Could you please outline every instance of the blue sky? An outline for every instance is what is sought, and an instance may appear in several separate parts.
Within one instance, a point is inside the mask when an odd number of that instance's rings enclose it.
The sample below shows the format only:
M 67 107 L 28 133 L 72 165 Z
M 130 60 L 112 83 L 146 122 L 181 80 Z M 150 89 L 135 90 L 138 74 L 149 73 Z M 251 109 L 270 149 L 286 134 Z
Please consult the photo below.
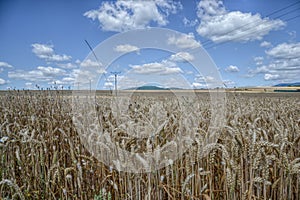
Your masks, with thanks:
M 87 58 L 90 52 L 85 40 L 94 48 L 102 42 L 117 34 L 142 28 L 155 27 L 171 29 L 183 33 L 183 37 L 174 38 L 175 44 L 195 45 L 205 49 L 216 65 L 223 81 L 228 87 L 259 86 L 267 86 L 283 82 L 298 82 L 300 75 L 300 44 L 299 39 L 300 25 L 300 2 L 293 0 L 238 0 L 217 1 L 213 0 L 191 1 L 181 1 L 159 0 L 143 2 L 139 1 L 97 1 L 93 0 L 83 1 L 76 0 L 70 1 L 63 1 L 57 0 L 47 1 L 27 0 L 0 1 L 0 89 L 15 88 L 21 88 L 35 89 L 35 85 L 45 88 L 57 86 L 77 88 L 76 79 L 83 74 L 87 76 L 96 76 L 84 71 L 86 67 L 95 68 L 100 78 L 105 77 L 99 89 L 113 87 L 113 78 L 110 71 L 120 71 L 120 80 L 124 88 L 147 84 L 146 77 L 144 81 L 134 81 L 136 74 L 143 74 L 149 77 L 176 74 L 183 76 L 191 87 L 201 88 L 214 77 L 202 75 L 192 70 L 188 62 L 181 62 L 179 58 L 189 61 L 196 59 L 186 51 L 181 51 L 176 54 L 159 50 L 141 49 L 137 46 L 121 41 L 119 46 L 114 47 L 114 51 L 118 52 L 127 53 L 114 62 L 111 67 L 100 64 L 104 69 L 97 69 L 101 66 L 91 56 Z M 169 79 L 168 83 L 159 85 L 169 87 L 182 87 Z M 100 75 L 106 73 L 104 77 Z

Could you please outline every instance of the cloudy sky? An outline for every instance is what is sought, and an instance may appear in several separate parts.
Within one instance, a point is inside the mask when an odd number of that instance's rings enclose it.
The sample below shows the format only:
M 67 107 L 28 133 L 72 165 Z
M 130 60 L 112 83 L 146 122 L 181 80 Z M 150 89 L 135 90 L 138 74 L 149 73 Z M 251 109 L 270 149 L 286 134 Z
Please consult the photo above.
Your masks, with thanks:
M 300 26 L 300 2 L 295 0 L 233 0 L 219 1 L 215 0 L 189 1 L 154 0 L 150 1 L 122 1 L 78 0 L 70 1 L 52 0 L 47 1 L 29 0 L 25 1 L 17 0 L 13 1 L 0 1 L 0 89 L 15 88 L 22 88 L 35 89 L 37 85 L 44 88 L 56 87 L 73 88 L 81 87 L 77 77 L 83 77 L 87 80 L 103 79 L 97 89 L 107 89 L 113 87 L 113 77 L 111 73 L 118 70 L 120 82 L 123 88 L 137 86 L 157 82 L 160 86 L 171 87 L 189 87 L 200 88 L 205 87 L 205 83 L 212 81 L 213 77 L 194 70 L 190 63 L 198 58 L 196 54 L 192 54 L 188 51 L 194 48 L 204 49 L 214 62 L 223 82 L 229 87 L 258 86 L 268 86 L 283 82 L 300 82 L 300 44 L 299 40 Z M 144 49 L 125 40 L 121 40 L 119 44 L 108 49 L 105 53 L 114 52 L 122 54 L 119 58 L 108 65 L 103 62 L 95 59 L 85 41 L 93 48 L 112 37 L 127 32 L 151 27 L 159 27 L 173 30 L 183 33 L 177 37 L 170 35 L 164 42 L 177 46 L 179 50 L 175 52 L 167 52 L 157 49 Z M 185 78 L 185 86 L 175 79 L 170 75 L 177 75 Z M 97 58 L 103 52 L 95 51 Z M 142 39 L 149 39 L 136 36 L 137 40 Z M 160 77 L 155 80 L 149 77 Z

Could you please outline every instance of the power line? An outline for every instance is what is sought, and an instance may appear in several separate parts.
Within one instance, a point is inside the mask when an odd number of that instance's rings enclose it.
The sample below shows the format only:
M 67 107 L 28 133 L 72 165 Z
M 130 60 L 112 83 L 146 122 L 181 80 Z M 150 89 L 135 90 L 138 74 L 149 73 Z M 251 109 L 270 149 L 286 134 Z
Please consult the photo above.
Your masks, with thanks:
M 250 32 L 251 34 L 246 34 L 239 37 L 235 37 L 231 39 L 221 42 L 217 44 L 216 44 L 211 41 L 212 42 L 205 44 L 207 45 L 203 45 L 203 47 L 205 47 L 207 49 L 211 48 L 210 46 L 210 44 L 212 44 L 211 46 L 219 46 L 219 44 L 225 43 L 236 40 L 237 39 L 239 39 L 245 36 L 246 36 L 250 35 L 254 33 L 259 33 L 263 31 L 272 26 L 273 25 L 270 25 L 261 30 L 256 30 L 252 32 Z M 279 19 L 279 18 L 290 14 L 295 11 L 300 10 L 300 8 L 297 8 L 293 10 L 280 15 L 281 16 L 279 16 L 273 19 Z M 242 31 L 247 31 L 252 29 L 254 27 L 250 27 L 244 30 Z M 262 22 L 264 23 L 260 23 L 255 26 L 258 26 L 266 23 L 268 22 Z M 235 29 L 230 32 L 233 32 L 238 30 L 240 29 Z M 283 21 L 285 21 L 286 22 L 291 20 L 289 19 L 287 19 Z M 226 35 L 225 33 L 224 35 Z
M 99 66 L 101 66 L 99 61 L 95 53 L 90 45 L 86 39 L 85 41 L 89 48 L 92 52 Z
M 92 52 L 96 60 L 99 67 L 101 68 L 101 66 L 100 62 L 93 49 L 90 45 L 86 39 L 85 41 L 89 48 Z M 108 79 L 106 76 L 105 72 L 102 73 L 104 76 L 106 82 Z M 90 92 L 91 90 L 91 79 L 90 81 Z M 110 86 L 108 86 L 110 90 L 111 92 L 112 90 Z
M 271 26 L 271 25 L 264 28 L 265 29 L 257 30 L 253 31 L 246 34 L 244 34 L 239 37 L 234 37 L 233 39 L 227 40 L 223 42 L 215 44 L 212 40 L 206 40 L 202 43 L 202 47 L 206 49 L 208 49 L 225 44 L 226 43 L 242 38 L 251 34 L 258 33 L 262 31 L 264 31 Z M 300 3 L 300 0 L 282 8 L 276 10 L 265 16 L 269 17 L 276 14 L 288 9 Z M 228 34 L 243 28 L 249 25 L 257 22 L 261 20 L 255 20 L 257 21 L 247 23 L 227 32 L 222 35 L 224 35 Z M 290 11 L 284 13 L 274 18 L 275 19 L 279 19 L 279 18 L 290 14 L 300 9 L 300 8 L 297 8 Z M 99 66 L 101 66 L 99 61 L 95 53 L 87 41 L 86 39 L 85 41 L 92 52 Z M 121 73 L 119 72 L 111 72 L 115 77 L 115 91 L 117 95 L 117 75 Z M 285 20 L 287 22 L 295 19 L 296 18 L 300 17 L 300 14 L 296 16 L 292 17 Z M 152 62 L 166 58 L 170 57 L 168 56 L 164 56 L 156 59 L 152 61 Z M 194 48 L 189 52 L 197 51 L 198 48 Z M 246 31 L 252 29 L 252 27 L 250 27 L 242 31 Z M 263 21 L 263 22 L 258 24 L 257 26 L 268 22 Z M 104 72 L 103 75 L 104 75 L 106 80 L 108 80 Z
M 272 12 L 265 16 L 268 17 L 269 17 L 275 14 L 292 7 L 300 3 L 300 1 L 298 1 L 296 2 L 291 4 L 287 6 L 280 9 L 276 10 Z M 253 24 L 261 20 L 259 19 L 257 20 L 253 21 L 255 22 L 250 22 L 240 26 L 234 29 L 224 33 L 223 35 L 225 35 L 233 32 L 237 30 L 238 29 L 240 29 L 247 26 L 251 24 Z M 208 39 L 203 42 L 202 41 L 202 46 L 209 45 L 211 43 L 212 43 L 214 42 Z M 289 11 L 288 13 L 295 12 L 293 11 Z M 278 16 L 276 17 L 277 19 L 282 16 Z M 295 9 L 297 10 L 300 8 Z M 281 15 L 283 16 L 285 15 Z M 250 28 L 252 28 L 251 26 Z
M 236 37 L 232 39 L 228 40 L 225 41 L 217 44 L 214 44 L 210 46 L 205 47 L 205 49 L 209 49 L 213 48 L 217 46 L 223 45 L 224 44 L 235 40 L 238 39 L 242 38 L 246 36 L 251 35 L 255 33 L 258 33 L 266 30 L 272 25 L 270 25 L 266 27 L 265 28 L 258 31 L 256 30 L 248 33 L 244 35 L 239 36 L 241 37 Z M 300 17 L 300 15 L 299 15 L 292 17 L 285 20 L 287 22 L 295 19 L 296 18 Z
M 206 40 L 200 44 L 205 49 L 210 49 L 216 46 L 219 46 L 228 42 L 236 40 L 254 33 L 258 33 L 267 29 L 265 28 L 263 29 L 254 31 L 247 34 L 241 35 L 243 36 L 232 38 L 234 39 L 226 40 L 226 41 L 215 44 L 213 41 L 209 40 Z M 282 8 L 276 10 L 265 16 L 268 17 L 269 17 L 275 14 L 292 7 L 300 3 L 300 0 Z M 257 21 L 247 23 L 227 32 L 222 35 L 225 35 L 231 33 L 242 28 L 251 24 L 259 21 L 260 20 L 255 20 Z M 300 9 L 299 7 L 297 8 L 286 12 L 276 17 L 275 18 L 275 19 L 279 19 L 279 18 L 290 14 Z M 153 61 L 151 62 L 153 62 L 164 59 L 164 58 L 168 58 L 170 56 L 164 56 L 159 58 L 158 58 Z M 298 15 L 293 17 L 292 17 L 285 20 L 287 22 L 299 17 Z M 188 52 L 191 53 L 196 52 L 198 48 L 195 48 Z M 261 25 L 269 22 L 263 22 L 258 24 L 256 26 Z M 251 27 L 244 30 L 245 31 L 252 29 L 252 27 Z M 270 26 L 266 27 L 269 28 Z
M 295 19 L 296 18 L 300 17 L 300 15 L 298 15 L 293 17 L 292 17 L 286 20 L 287 21 L 291 21 Z

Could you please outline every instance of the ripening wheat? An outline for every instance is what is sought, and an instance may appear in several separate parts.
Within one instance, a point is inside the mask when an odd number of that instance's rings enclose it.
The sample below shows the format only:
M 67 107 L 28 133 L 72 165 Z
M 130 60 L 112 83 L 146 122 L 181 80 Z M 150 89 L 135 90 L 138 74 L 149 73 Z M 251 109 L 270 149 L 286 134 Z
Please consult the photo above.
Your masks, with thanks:
M 26 91 L 11 91 L 0 95 L 0 199 L 207 199 L 300 199 L 300 110 L 299 95 L 247 94 L 227 94 L 226 113 L 226 124 L 219 129 L 220 135 L 215 144 L 203 145 L 203 141 L 209 132 L 208 128 L 211 118 L 211 111 L 208 94 L 199 96 L 197 109 L 190 111 L 199 117 L 197 122 L 190 122 L 188 118 L 182 114 L 175 98 L 171 96 L 165 96 L 149 97 L 137 96 L 133 98 L 126 115 L 122 115 L 122 111 L 115 111 L 110 105 L 111 98 L 107 96 L 96 96 L 95 105 L 99 126 L 119 147 L 129 152 L 152 152 L 157 146 L 176 145 L 172 140 L 178 132 L 192 131 L 195 136 L 192 140 L 190 149 L 178 159 L 174 160 L 170 159 L 167 166 L 149 173 L 142 173 L 138 174 L 116 171 L 127 158 L 120 155 L 120 160 L 114 162 L 111 166 L 107 166 L 97 160 L 83 145 L 79 134 L 84 134 L 84 128 L 79 130 L 75 128 L 72 119 L 71 96 L 60 91 L 42 91 L 38 92 Z M 87 136 L 99 145 L 109 153 L 110 145 L 102 141 L 101 137 L 96 134 Z M 128 132 L 139 134 L 155 132 L 152 138 L 136 138 Z M 195 123 L 191 130 L 187 130 L 183 123 Z M 140 166 L 146 166 L 147 162 L 140 158 Z M 91 124 L 89 128 L 97 130 L 96 125 Z M 155 157 L 163 156 L 156 153 Z M 119 112 L 118 116 L 113 112 Z

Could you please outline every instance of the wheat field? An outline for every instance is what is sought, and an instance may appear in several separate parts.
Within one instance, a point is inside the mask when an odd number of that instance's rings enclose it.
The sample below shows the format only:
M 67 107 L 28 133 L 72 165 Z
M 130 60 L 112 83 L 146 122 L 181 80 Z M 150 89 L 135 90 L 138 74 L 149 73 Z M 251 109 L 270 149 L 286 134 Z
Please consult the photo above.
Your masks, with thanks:
M 199 95 L 200 110 L 195 111 L 199 115 L 199 119 L 193 130 L 195 135 L 191 148 L 176 160 L 170 162 L 168 166 L 146 173 L 133 173 L 117 171 L 115 167 L 105 165 L 94 157 L 84 146 L 79 135 L 79 130 L 74 127 L 70 94 L 63 91 L 11 91 L 0 94 L 0 199 L 95 199 L 99 200 L 118 199 L 266 199 L 300 199 L 300 107 L 299 94 L 279 94 L 272 93 L 266 94 L 227 93 L 225 125 L 219 129 L 219 139 L 214 143 L 203 146 L 202 139 L 208 134 L 211 117 L 211 111 L 208 94 Z M 161 117 L 168 120 L 161 129 L 158 136 L 150 142 L 146 139 L 136 139 L 127 134 L 125 130 L 131 130 L 130 125 L 125 129 L 120 129 L 112 112 L 107 103 L 111 97 L 98 95 L 95 99 L 95 105 L 101 124 L 101 128 L 107 132 L 121 148 L 133 152 L 147 152 L 159 145 L 167 144 L 181 126 L 178 120 L 182 116 L 172 99 L 161 94 L 156 97 L 142 96 L 136 96 L 129 110 L 130 118 L 141 124 L 143 117 L 158 123 L 162 119 L 152 119 L 153 114 L 151 110 L 155 104 L 167 113 Z M 142 131 L 143 123 L 136 129 Z M 145 113 L 142 117 L 138 113 Z

